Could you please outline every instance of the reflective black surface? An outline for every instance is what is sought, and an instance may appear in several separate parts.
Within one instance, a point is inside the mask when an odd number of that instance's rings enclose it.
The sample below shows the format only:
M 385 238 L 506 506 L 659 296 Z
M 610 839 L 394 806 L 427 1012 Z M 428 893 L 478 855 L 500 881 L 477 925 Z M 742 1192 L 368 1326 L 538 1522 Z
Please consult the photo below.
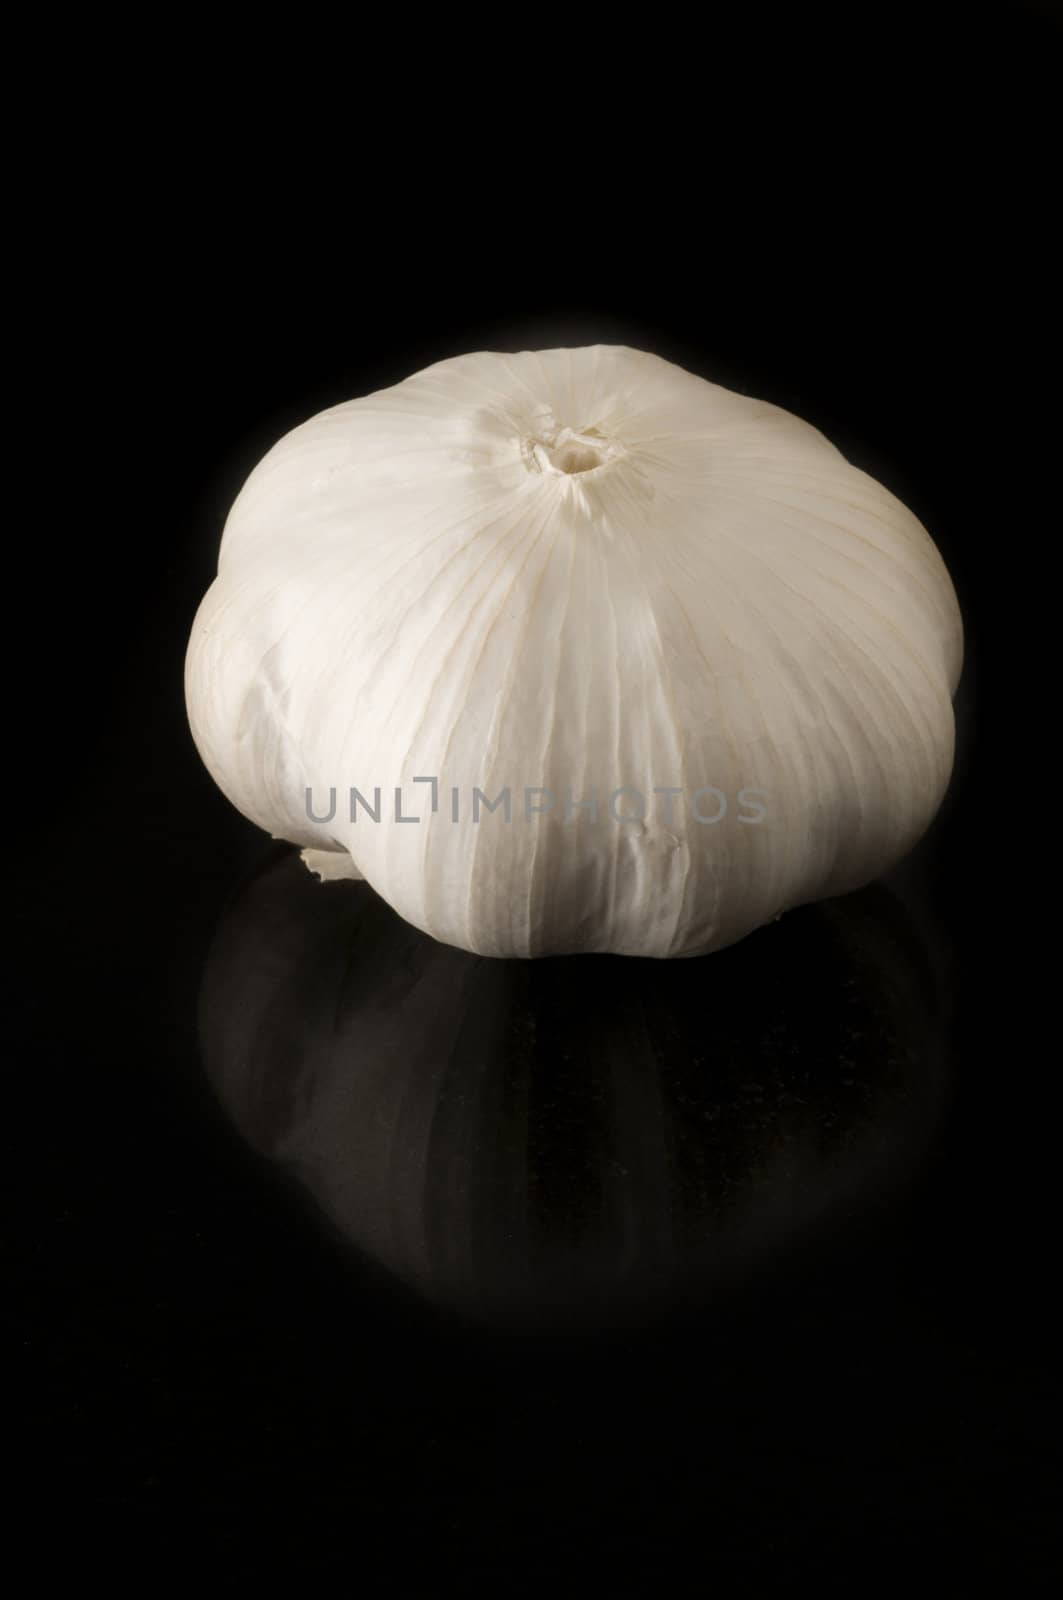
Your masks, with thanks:
M 177 1575 L 189 1590 L 319 1595 L 809 1593 L 1044 1592 L 1060 1562 L 1060 1156 L 1054 687 L 1058 677 L 1058 399 L 1054 219 L 1059 49 L 1048 6 L 951 11 L 935 40 L 930 9 L 850 13 L 820 38 L 796 10 L 777 88 L 767 80 L 776 27 L 752 12 L 755 37 L 736 51 L 717 37 L 721 15 L 518 17 L 492 65 L 448 16 L 427 104 L 413 81 L 419 16 L 389 49 L 313 37 L 312 60 L 261 73 L 248 54 L 221 76 L 223 109 L 250 83 L 263 93 L 226 152 L 198 71 L 116 47 L 114 84 L 74 51 L 85 105 L 38 189 L 60 237 L 42 250 L 43 307 L 9 298 L 9 333 L 28 332 L 41 393 L 17 398 L 42 462 L 12 453 L 5 577 L 7 629 L 21 644 L 4 703 L 16 813 L 4 854 L 13 986 L 4 1038 L 5 1551 L 17 1587 L 156 1595 Z M 187 636 L 239 484 L 276 437 L 314 412 L 460 352 L 605 341 L 639 346 L 804 416 L 902 499 L 930 529 L 954 576 L 968 633 L 955 781 L 941 816 L 897 882 L 783 920 L 704 962 L 483 964 L 424 943 L 354 886 L 323 890 L 233 812 L 202 769 L 187 733 L 181 679 Z M 15 162 L 26 163 L 61 109 L 54 41 Z M 37 227 L 14 229 L 14 254 L 37 247 Z

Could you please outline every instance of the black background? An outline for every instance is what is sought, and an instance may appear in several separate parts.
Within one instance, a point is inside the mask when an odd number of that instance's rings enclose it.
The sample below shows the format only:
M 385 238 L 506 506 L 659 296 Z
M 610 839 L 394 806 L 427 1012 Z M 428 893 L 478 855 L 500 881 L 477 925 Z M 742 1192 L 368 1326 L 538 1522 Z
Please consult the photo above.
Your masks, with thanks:
M 214 1570 L 294 1572 L 314 1590 L 337 1562 L 346 1582 L 436 1593 L 456 1578 L 534 1590 L 567 1575 L 591 1587 L 786 1581 L 798 1574 L 858 1586 L 979 1570 L 1033 1588 L 1058 1561 L 1058 1145 L 1050 877 L 1057 826 L 1052 678 L 1059 505 L 1048 479 L 1059 454 L 1049 216 L 1060 48 L 1050 13 L 1029 6 L 939 24 L 890 17 L 738 45 L 713 33 L 612 41 L 541 18 L 471 74 L 426 46 L 418 67 L 373 39 L 335 60 L 328 44 L 304 40 L 298 61 L 226 66 L 162 89 L 148 66 L 73 118 L 60 178 L 41 180 L 54 246 L 42 310 L 25 314 L 44 368 L 32 477 L 30 528 L 11 569 L 12 624 L 33 623 L 10 712 L 25 757 L 10 867 L 20 957 L 6 1161 L 14 1204 L 7 1278 L 16 1349 L 14 1410 L 28 1441 L 15 1457 L 39 1562 L 72 1554 L 102 1572 L 157 1571 L 190 1554 Z M 200 1070 L 195 1006 L 207 945 L 228 896 L 269 847 L 215 792 L 186 734 L 181 677 L 184 647 L 230 502 L 250 468 L 281 433 L 323 406 L 390 383 L 449 353 L 602 341 L 641 346 L 805 416 L 906 501 L 931 531 L 953 573 L 968 629 L 957 780 L 916 865 L 952 969 L 954 1095 L 928 1167 L 866 1228 L 780 1283 L 708 1316 L 585 1340 L 492 1335 L 434 1315 L 349 1253 L 241 1142 L 218 1111 Z

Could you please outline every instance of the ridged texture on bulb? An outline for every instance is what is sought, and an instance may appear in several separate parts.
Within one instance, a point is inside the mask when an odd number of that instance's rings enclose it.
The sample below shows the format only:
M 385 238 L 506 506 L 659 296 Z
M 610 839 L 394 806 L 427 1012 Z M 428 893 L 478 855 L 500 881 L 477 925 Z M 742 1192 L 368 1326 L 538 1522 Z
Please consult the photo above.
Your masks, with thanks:
M 348 851 L 352 866 L 406 919 L 444 942 L 497 957 L 599 951 L 666 957 L 723 948 L 788 908 L 863 885 L 898 860 L 926 829 L 949 779 L 963 630 L 948 573 L 925 530 L 894 496 L 846 460 L 816 429 L 776 407 L 724 390 L 644 352 L 600 346 L 513 355 L 482 353 L 440 363 L 390 389 L 328 410 L 284 437 L 254 470 L 227 519 L 217 577 L 197 614 L 187 660 L 187 697 L 192 731 L 207 767 L 236 807 L 272 834 L 319 851 Z M 695 820 L 691 796 L 711 788 L 726 797 L 727 814 L 715 825 Z M 471 813 L 474 788 L 492 800 L 508 788 L 513 813 Z M 371 802 L 381 788 L 381 822 L 349 810 L 352 786 Z M 555 808 L 526 821 L 526 789 L 550 790 Z M 738 795 L 759 790 L 762 821 L 742 822 Z M 336 816 L 319 824 L 307 817 L 307 789 L 320 816 L 337 790 Z M 641 793 L 617 800 L 616 811 L 645 819 L 617 823 L 607 800 L 621 786 Z M 394 821 L 395 788 L 419 823 Z M 599 815 L 567 806 L 598 793 Z M 694 807 L 711 816 L 719 802 L 703 797 Z

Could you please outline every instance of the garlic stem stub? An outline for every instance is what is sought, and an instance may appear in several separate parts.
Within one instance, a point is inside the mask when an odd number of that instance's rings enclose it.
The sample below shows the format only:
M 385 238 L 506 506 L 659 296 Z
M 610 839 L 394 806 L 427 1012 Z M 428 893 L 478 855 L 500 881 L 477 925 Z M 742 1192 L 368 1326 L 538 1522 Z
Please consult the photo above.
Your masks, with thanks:
M 327 410 L 284 436 L 251 473 L 223 529 L 218 573 L 195 618 L 185 669 L 189 722 L 202 759 L 229 800 L 270 835 L 297 843 L 321 878 L 362 877 L 407 921 L 447 944 L 499 958 L 599 951 L 665 958 L 717 951 L 793 907 L 864 886 L 909 852 L 938 810 L 951 773 L 963 636 L 956 596 L 941 557 L 916 517 L 811 426 L 778 407 L 721 388 L 653 355 L 618 346 L 478 354 L 440 362 L 393 387 Z

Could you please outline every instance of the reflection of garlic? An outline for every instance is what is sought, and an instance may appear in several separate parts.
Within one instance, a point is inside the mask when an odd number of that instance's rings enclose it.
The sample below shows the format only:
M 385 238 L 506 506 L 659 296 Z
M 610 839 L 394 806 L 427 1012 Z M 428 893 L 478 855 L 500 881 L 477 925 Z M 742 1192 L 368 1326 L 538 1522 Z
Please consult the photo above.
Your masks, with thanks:
M 939 1119 L 947 1076 L 936 956 L 907 907 L 878 887 L 796 912 L 767 934 L 722 956 L 708 1006 L 701 963 L 627 960 L 618 985 L 615 961 L 485 961 L 435 942 L 404 923 L 363 883 L 342 894 L 322 892 L 292 857 L 271 855 L 223 914 L 204 974 L 199 1016 L 205 1071 L 242 1136 L 310 1192 L 342 1236 L 429 1299 L 481 1318 L 532 1327 L 615 1320 L 726 1293 L 733 1270 L 773 1277 L 805 1239 L 824 1241 L 840 1219 L 874 1212 L 897 1181 L 910 1184 Z
M 720 949 L 790 907 L 861 885 L 899 859 L 928 825 L 948 783 L 963 632 L 942 559 L 915 517 L 807 424 L 775 407 L 715 387 L 649 354 L 601 346 L 515 355 L 479 354 L 439 363 L 393 388 L 329 410 L 285 436 L 252 473 L 226 523 L 218 574 L 197 615 L 186 665 L 189 718 L 202 757 L 229 798 L 257 824 L 361 874 L 409 921 L 452 945 L 495 956 L 602 950 L 661 957 Z M 692 796 L 748 792 L 764 797 L 761 825 L 698 822 Z M 623 789 L 673 798 L 614 820 L 585 802 Z M 448 796 L 477 790 L 489 800 L 510 790 L 514 815 L 452 812 Z M 556 808 L 524 814 L 520 797 L 531 787 L 559 798 Z M 346 798 L 383 793 L 380 822 Z M 342 798 L 326 823 L 316 802 L 335 788 Z M 423 802 L 391 810 L 394 791 Z

